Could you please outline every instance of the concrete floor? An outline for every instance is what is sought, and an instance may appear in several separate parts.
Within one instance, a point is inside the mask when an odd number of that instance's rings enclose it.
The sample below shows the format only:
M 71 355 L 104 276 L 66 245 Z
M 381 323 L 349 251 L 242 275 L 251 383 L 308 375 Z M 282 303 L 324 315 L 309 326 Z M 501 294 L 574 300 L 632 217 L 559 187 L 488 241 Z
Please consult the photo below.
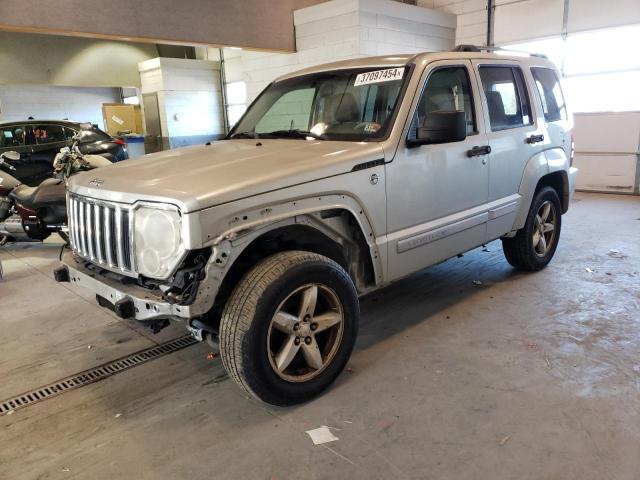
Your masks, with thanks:
M 219 357 L 207 360 L 208 346 L 200 344 L 158 359 L 102 381 L 0 417 L 0 479 L 154 479 L 177 478 L 202 479 L 380 478 L 461 479 L 640 479 L 640 197 L 580 194 L 566 217 L 557 256 L 547 269 L 535 274 L 516 274 L 504 260 L 498 242 L 410 277 L 362 300 L 361 332 L 350 368 L 323 397 L 297 408 L 274 408 L 246 399 L 225 375 Z M 185 333 L 175 325 L 156 336 L 95 306 L 91 294 L 73 287 L 54 283 L 51 272 L 60 249 L 52 244 L 12 245 L 0 251 L 6 277 L 0 284 L 0 400 Z M 323 425 L 331 426 L 339 441 L 315 447 L 304 431 Z

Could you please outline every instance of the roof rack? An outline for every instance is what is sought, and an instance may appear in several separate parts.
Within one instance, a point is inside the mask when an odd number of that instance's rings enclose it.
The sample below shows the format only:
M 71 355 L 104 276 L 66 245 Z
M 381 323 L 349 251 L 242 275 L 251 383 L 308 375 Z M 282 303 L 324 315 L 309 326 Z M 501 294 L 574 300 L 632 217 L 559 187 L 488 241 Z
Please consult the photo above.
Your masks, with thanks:
M 494 52 L 498 51 L 500 52 L 524 54 L 531 56 L 536 57 L 547 59 L 548 58 L 546 55 L 539 53 L 533 53 L 529 52 L 490 46 L 478 46 L 470 44 L 462 44 L 456 46 L 453 51 L 458 52 L 480 52 L 484 51 L 489 52 Z

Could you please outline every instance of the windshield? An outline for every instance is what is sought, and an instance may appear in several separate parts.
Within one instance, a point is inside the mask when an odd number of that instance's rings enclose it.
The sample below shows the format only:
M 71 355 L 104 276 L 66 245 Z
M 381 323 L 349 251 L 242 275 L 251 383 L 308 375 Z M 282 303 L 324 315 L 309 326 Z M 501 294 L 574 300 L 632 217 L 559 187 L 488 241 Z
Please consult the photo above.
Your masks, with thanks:
M 324 140 L 369 141 L 383 138 L 391 126 L 392 118 L 399 103 L 401 89 L 408 76 L 409 67 L 354 69 L 318 73 L 292 78 L 270 84 L 234 128 L 228 138 L 286 138 L 299 139 L 312 138 Z

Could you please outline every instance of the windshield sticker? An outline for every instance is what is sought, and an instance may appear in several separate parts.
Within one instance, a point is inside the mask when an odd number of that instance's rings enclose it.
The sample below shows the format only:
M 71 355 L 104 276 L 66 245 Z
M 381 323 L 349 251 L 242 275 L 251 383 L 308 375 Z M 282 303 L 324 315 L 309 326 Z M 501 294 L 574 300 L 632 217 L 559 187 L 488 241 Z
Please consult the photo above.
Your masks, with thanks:
M 403 78 L 405 67 L 400 68 L 394 68 L 362 73 L 357 75 L 354 84 L 354 86 L 366 85 L 371 84 L 390 81 L 399 80 Z

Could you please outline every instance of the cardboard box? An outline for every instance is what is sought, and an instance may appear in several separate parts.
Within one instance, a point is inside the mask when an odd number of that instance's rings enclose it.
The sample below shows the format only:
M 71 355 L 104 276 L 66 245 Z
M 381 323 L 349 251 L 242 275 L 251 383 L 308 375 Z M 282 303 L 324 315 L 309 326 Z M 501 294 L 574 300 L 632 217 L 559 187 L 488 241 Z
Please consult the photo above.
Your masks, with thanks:
M 117 103 L 106 103 L 102 106 L 104 124 L 107 132 L 114 137 L 122 133 L 132 133 L 143 134 L 142 119 L 140 107 L 136 105 L 123 104 Z

